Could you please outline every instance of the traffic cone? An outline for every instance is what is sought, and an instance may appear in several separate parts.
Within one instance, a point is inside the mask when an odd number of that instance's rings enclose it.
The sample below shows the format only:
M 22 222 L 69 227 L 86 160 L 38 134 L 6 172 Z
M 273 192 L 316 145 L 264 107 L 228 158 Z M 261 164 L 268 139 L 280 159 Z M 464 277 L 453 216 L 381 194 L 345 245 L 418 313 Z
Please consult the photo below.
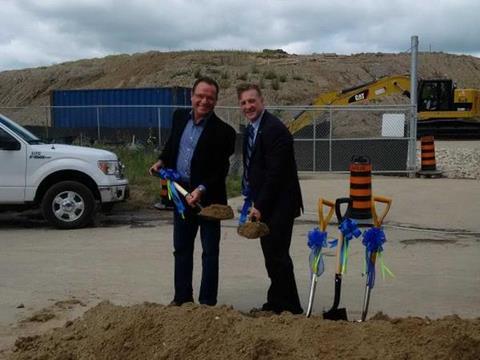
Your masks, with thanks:
M 416 173 L 423 177 L 442 177 L 442 171 L 436 169 L 435 149 L 434 140 L 434 136 L 421 136 L 421 170 Z
M 372 190 L 371 177 L 372 165 L 370 159 L 365 156 L 360 156 L 356 157 L 354 156 L 350 165 L 350 203 L 346 211 L 345 216 L 346 217 L 357 220 L 357 223 L 365 225 L 371 225 L 372 215 L 371 209 L 372 205 Z

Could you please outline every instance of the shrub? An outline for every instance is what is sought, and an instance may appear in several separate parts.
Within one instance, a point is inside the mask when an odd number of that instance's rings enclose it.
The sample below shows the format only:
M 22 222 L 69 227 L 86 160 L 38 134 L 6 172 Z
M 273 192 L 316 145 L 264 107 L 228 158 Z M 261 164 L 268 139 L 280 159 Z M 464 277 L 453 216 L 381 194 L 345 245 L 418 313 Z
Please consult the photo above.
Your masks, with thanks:
M 248 77 L 248 76 L 247 72 L 243 72 L 245 73 L 238 74 L 237 77 L 238 80 L 247 81 Z
M 271 85 L 272 89 L 276 91 L 280 89 L 280 84 L 277 78 L 276 78 L 272 80 Z
M 273 70 L 269 70 L 264 73 L 265 80 L 266 79 L 272 80 L 277 78 L 277 75 L 275 71 Z

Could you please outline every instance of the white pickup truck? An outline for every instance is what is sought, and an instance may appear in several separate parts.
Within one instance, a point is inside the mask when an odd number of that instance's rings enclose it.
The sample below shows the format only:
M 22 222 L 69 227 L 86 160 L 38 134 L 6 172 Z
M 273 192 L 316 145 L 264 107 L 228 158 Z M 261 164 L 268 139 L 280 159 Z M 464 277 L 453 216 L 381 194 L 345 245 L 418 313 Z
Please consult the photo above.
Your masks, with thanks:
M 66 229 L 79 228 L 87 225 L 93 220 L 96 210 L 101 206 L 105 208 L 111 207 L 113 203 L 125 200 L 128 196 L 128 180 L 123 177 L 123 166 L 114 153 L 98 149 L 76 146 L 53 144 L 46 144 L 27 130 L 6 117 L 0 114 L 0 211 L 11 210 L 22 210 L 35 207 L 40 207 L 46 220 L 56 227 Z

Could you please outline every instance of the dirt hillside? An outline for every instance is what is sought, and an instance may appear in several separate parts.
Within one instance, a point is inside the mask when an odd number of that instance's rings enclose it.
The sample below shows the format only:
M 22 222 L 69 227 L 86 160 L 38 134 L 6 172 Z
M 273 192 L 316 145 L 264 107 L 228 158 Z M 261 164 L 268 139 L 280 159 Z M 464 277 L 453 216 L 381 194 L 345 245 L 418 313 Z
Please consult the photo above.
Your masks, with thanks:
M 415 318 L 392 319 L 382 314 L 378 314 L 371 320 L 361 323 L 327 321 L 317 316 L 307 319 L 303 316 L 294 316 L 288 313 L 278 316 L 262 312 L 250 314 L 244 314 L 225 306 L 212 308 L 190 304 L 178 308 L 154 304 L 145 304 L 127 307 L 116 306 L 104 301 L 87 312 L 83 317 L 41 336 L 21 338 L 16 341 L 16 350 L 12 355 L 12 359 L 203 359 L 387 359 L 477 359 L 480 352 L 480 319 L 464 320 L 452 315 L 438 320 Z
M 0 106 L 48 105 L 51 91 L 57 89 L 122 88 L 169 86 L 190 86 L 198 75 L 208 75 L 218 79 L 222 89 L 219 105 L 236 105 L 235 86 L 243 81 L 253 81 L 262 84 L 269 105 L 297 105 L 308 104 L 321 92 L 350 87 L 368 82 L 383 76 L 408 73 L 410 66 L 410 54 L 361 53 L 349 56 L 330 54 L 299 55 L 287 54 L 280 50 L 265 50 L 261 52 L 219 51 L 173 52 L 151 52 L 128 55 L 108 56 L 104 58 L 73 61 L 45 67 L 0 72 Z M 469 56 L 440 53 L 420 53 L 418 61 L 419 76 L 423 78 L 450 78 L 456 81 L 458 86 L 480 88 L 480 58 Z

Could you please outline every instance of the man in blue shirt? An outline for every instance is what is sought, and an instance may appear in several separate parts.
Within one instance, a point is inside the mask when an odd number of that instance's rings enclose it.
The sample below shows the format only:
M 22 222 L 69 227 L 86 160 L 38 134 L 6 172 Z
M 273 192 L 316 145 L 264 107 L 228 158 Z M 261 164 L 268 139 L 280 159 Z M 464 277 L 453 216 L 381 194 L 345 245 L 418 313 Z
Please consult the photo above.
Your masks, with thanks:
M 185 200 L 190 209 L 183 218 L 175 211 L 174 216 L 174 230 L 173 234 L 175 269 L 175 294 L 172 305 L 180 305 L 186 302 L 193 302 L 193 292 L 192 285 L 194 241 L 199 228 L 202 246 L 202 277 L 198 301 L 202 304 L 213 305 L 217 304 L 220 230 L 220 222 L 202 219 L 196 215 L 194 209 L 200 201 L 205 206 L 212 204 L 227 204 L 226 187 L 225 181 L 230 167 L 229 159 L 235 148 L 235 130 L 215 115 L 214 110 L 218 97 L 219 87 L 215 80 L 207 77 L 196 79 L 192 89 L 192 110 L 178 110 L 173 114 L 172 131 L 158 160 L 150 169 L 150 173 L 157 172 L 163 167 L 175 169 L 181 176 L 180 184 L 190 192 Z

